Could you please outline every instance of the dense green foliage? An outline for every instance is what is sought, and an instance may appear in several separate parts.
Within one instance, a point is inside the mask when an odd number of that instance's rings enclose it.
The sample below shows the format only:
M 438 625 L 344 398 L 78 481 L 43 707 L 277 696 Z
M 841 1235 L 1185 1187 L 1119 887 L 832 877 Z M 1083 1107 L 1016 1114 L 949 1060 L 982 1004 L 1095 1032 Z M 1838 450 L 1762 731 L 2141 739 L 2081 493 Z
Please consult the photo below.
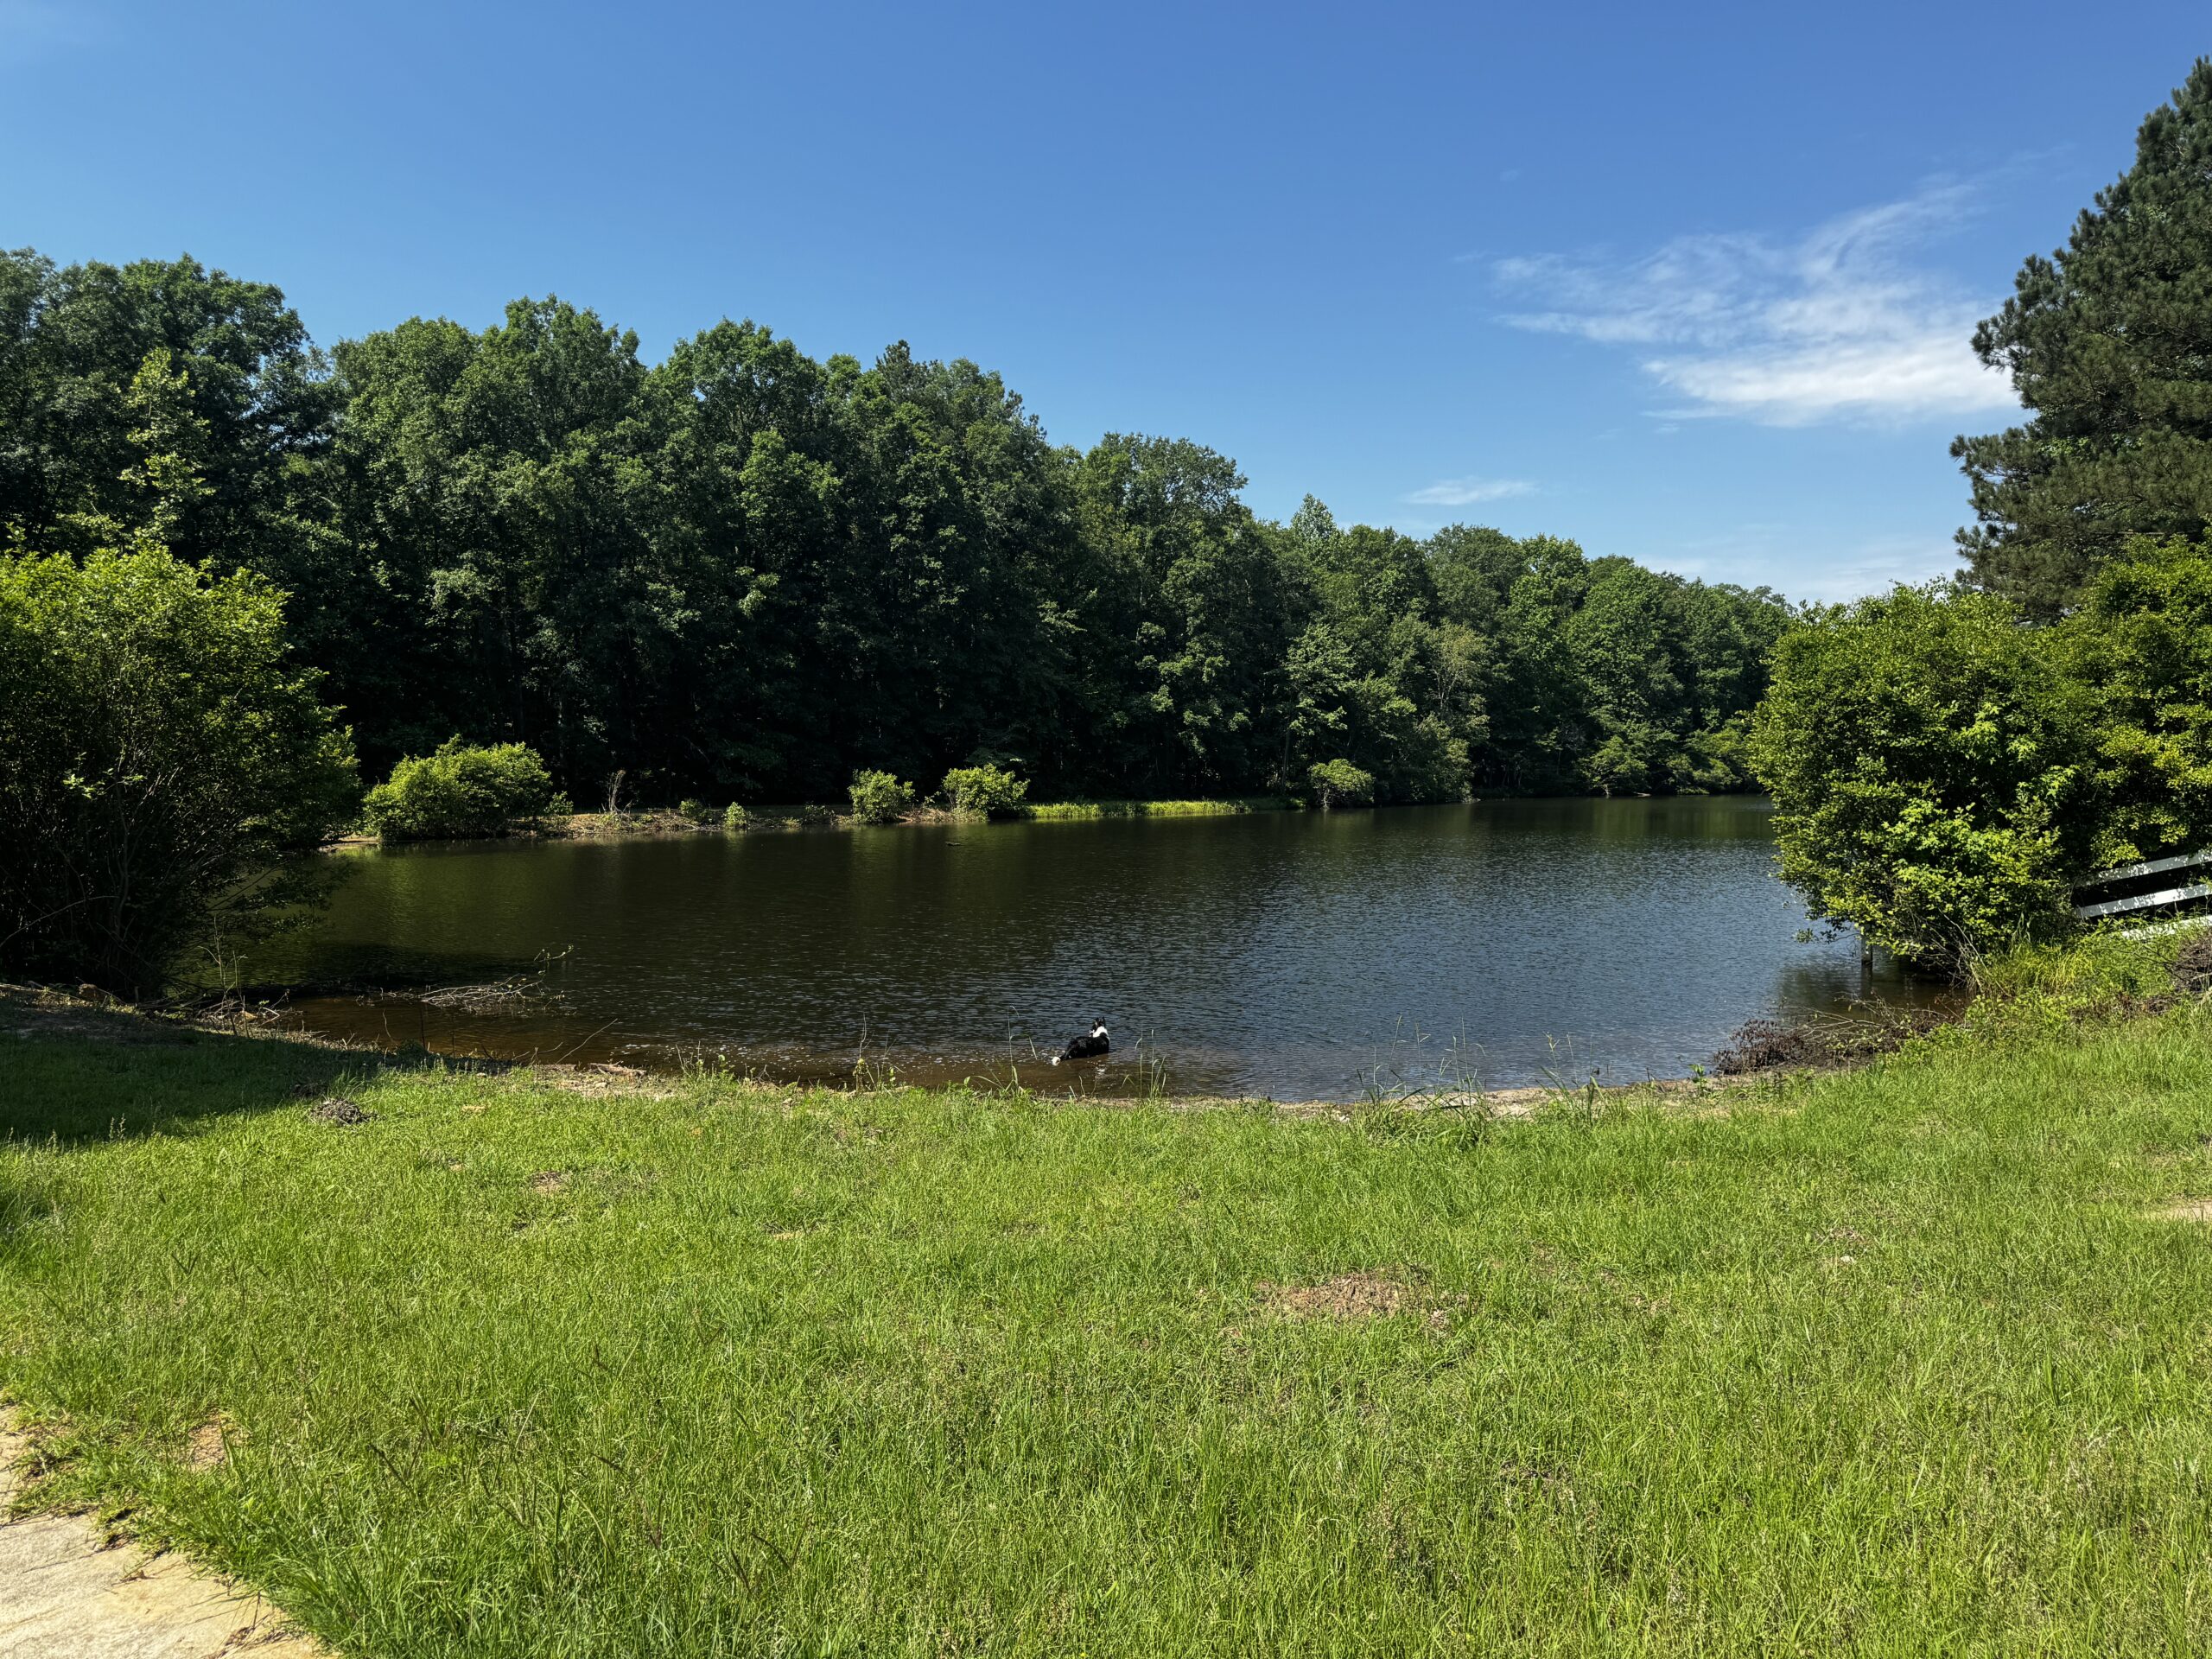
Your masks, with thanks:
M 1780 641 L 1752 744 L 1758 776 L 1775 798 L 1783 876 L 1804 893 L 1815 914 L 1925 966 L 1955 969 L 2014 938 L 2061 925 L 2069 887 L 2095 868 L 2212 844 L 2212 537 L 2197 543 L 2136 539 L 2095 570 L 2076 612 L 2055 626 L 2034 626 L 2005 598 L 1936 585 L 1806 614 Z
M 895 823 L 915 805 L 915 791 L 912 785 L 897 778 L 894 774 L 879 770 L 861 770 L 855 774 L 848 789 L 853 817 L 860 823 L 875 824 Z
M 1020 808 L 1027 795 L 1027 781 L 995 764 L 949 771 L 943 780 L 943 792 L 950 809 L 963 816 L 987 817 L 1012 815 Z
M 1338 805 L 1368 805 L 1374 800 L 1375 783 L 1374 775 L 1340 759 L 1316 764 L 1308 768 L 1307 782 L 1316 802 L 1325 809 Z
M 1954 444 L 1971 481 L 1978 525 L 1961 537 L 1975 579 L 2046 618 L 2072 607 L 2091 572 L 2134 536 L 2199 537 L 2212 525 L 2212 60 L 2200 59 L 2171 102 L 2151 112 L 2139 130 L 2136 163 L 2079 216 L 2066 248 L 2023 265 L 2014 296 L 1976 332 L 1974 345 L 1986 363 L 2007 370 L 2031 416 L 2024 426 Z
M 1095 1110 L 1015 1096 L 769 1092 L 710 1075 L 580 1095 L 539 1071 L 468 1076 L 269 1039 L 9 1040 L 0 1074 L 0 1184 L 20 1219 L 0 1260 L 0 1389 L 57 1431 L 43 1501 L 114 1513 L 233 1569 L 353 1659 L 708 1655 L 2168 1655 L 2212 1649 L 2210 1248 L 2174 1203 L 2212 1198 L 2212 1033 L 2199 1007 L 2117 1028 L 2038 1001 L 2017 1032 L 1980 1030 L 1856 1072 L 1698 1096 L 1560 1099 L 1518 1122 L 1470 1110 L 1313 1115 L 1135 1103 Z M 211 1420 L 230 1449 L 213 1468 L 181 1454 Z M 308 1116 L 330 1094 L 372 1114 L 350 1129 Z
M 2075 683 L 2054 672 L 2046 638 L 2020 626 L 2011 606 L 1993 596 L 1929 589 L 1905 588 L 1805 618 L 1777 647 L 1772 688 L 1758 716 L 1752 746 L 1759 778 L 1774 798 L 1783 877 L 1805 893 L 1812 912 L 1925 967 L 1954 968 L 2022 928 L 2056 923 L 2066 875 L 2084 868 L 2094 832 L 2088 700 Z
M 339 391 L 277 289 L 208 272 L 189 259 L 56 267 L 28 250 L 0 255 L 0 541 L 16 532 L 34 546 L 76 554 L 129 540 L 116 529 L 148 530 L 187 563 L 247 563 L 303 596 L 351 562 L 334 543 L 326 474 L 316 466 L 334 425 Z M 345 624 L 320 598 L 308 598 L 289 615 L 294 630 Z
M 2101 798 L 2098 861 L 2107 864 L 2212 844 L 2212 536 L 2199 543 L 2136 541 L 2096 573 L 2083 597 L 2082 609 L 2060 629 L 2053 643 L 2061 670 L 2082 686 L 2096 707 L 2096 767 Z
M 364 820 L 370 830 L 388 841 L 499 836 L 542 819 L 555 808 L 553 784 L 540 756 L 523 744 L 470 747 L 454 737 L 430 755 L 401 760 L 386 782 L 370 791 L 364 804 Z
M 285 848 L 315 842 L 352 814 L 354 766 L 347 737 L 317 697 L 319 676 L 287 658 L 282 601 L 266 580 L 244 572 L 219 581 L 148 545 L 124 553 L 95 546 L 79 556 L 0 554 L 0 973 L 91 982 L 123 994 L 157 989 L 178 954 L 189 947 L 222 957 L 302 886 L 278 861 Z
M 1335 522 L 1313 502 L 1286 527 L 1255 517 L 1233 462 L 1196 442 L 1110 434 L 1087 452 L 1056 446 L 1001 379 L 968 362 L 922 362 L 895 345 L 868 367 L 847 356 L 817 362 L 753 323 L 718 323 L 646 365 L 632 336 L 558 300 L 517 302 L 488 329 L 419 318 L 318 354 L 277 292 L 183 262 L 57 268 L 28 251 L 0 257 L 0 528 L 66 550 L 146 529 L 188 556 L 255 568 L 285 589 L 298 653 L 321 668 L 378 772 L 457 733 L 469 744 L 528 743 L 580 799 L 620 768 L 639 799 L 836 799 L 856 768 L 920 778 L 995 763 L 1049 795 L 1165 797 L 1302 790 L 1309 766 L 1339 757 L 1374 773 L 1382 798 L 1456 798 L 1468 789 L 1721 789 L 1742 786 L 1736 729 L 1763 690 L 1764 654 L 1785 618 L 1774 595 L 1681 582 L 1555 540 L 1454 526 L 1425 540 Z

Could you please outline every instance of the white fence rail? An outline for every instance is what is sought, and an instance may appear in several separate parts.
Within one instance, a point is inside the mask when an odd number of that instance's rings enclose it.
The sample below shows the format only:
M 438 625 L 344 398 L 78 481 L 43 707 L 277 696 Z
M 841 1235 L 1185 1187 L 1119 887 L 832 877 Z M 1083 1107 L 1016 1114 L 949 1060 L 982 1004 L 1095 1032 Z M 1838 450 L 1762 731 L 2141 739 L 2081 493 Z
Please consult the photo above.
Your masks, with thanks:
M 2088 921 L 2166 908 L 2212 897 L 2212 881 L 2199 880 L 2148 893 L 2074 905 L 2074 914 L 2078 919 Z M 2177 855 L 2110 868 L 2090 875 L 2075 887 L 2074 896 L 2078 900 L 2101 888 L 2161 874 L 2212 865 L 2212 849 L 2193 853 Z

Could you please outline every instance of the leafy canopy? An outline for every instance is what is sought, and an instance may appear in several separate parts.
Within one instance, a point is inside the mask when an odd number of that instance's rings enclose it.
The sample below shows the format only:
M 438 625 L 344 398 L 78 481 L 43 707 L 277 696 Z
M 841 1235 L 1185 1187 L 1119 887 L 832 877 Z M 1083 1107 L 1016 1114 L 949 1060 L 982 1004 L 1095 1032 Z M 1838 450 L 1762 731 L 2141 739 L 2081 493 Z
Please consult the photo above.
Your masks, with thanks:
M 2094 576 L 2081 610 L 2058 629 L 2055 647 L 2061 666 L 2093 699 L 2097 739 L 2095 755 L 2101 804 L 2094 858 L 2102 866 L 2212 844 L 2212 538 L 2196 543 L 2137 538 Z
M 1733 728 L 1757 700 L 1784 607 L 1773 594 L 1681 582 L 1550 538 L 1453 525 L 1426 539 L 1337 521 L 1315 500 L 1282 525 L 1255 514 L 1233 460 L 1190 438 L 1110 433 L 1085 453 L 1057 445 L 1001 378 L 969 361 L 927 361 L 894 343 L 873 361 L 810 358 L 756 322 L 721 321 L 645 363 L 633 334 L 556 296 L 516 300 L 489 328 L 416 317 L 318 353 L 278 291 L 185 261 L 59 267 L 31 252 L 0 256 L 0 525 L 70 553 L 152 535 L 186 557 L 251 567 L 285 589 L 293 649 L 319 668 L 378 773 L 457 734 L 465 747 L 529 746 L 558 786 L 595 799 L 617 772 L 645 798 L 836 800 L 861 766 L 920 779 L 1021 757 L 1022 779 L 1040 794 L 1168 797 L 1300 790 L 1312 766 L 1340 758 L 1372 775 L 1381 800 L 1457 800 L 1471 790 L 1713 790 L 1746 785 Z
M 317 696 L 321 676 L 287 654 L 283 600 L 266 579 L 245 572 L 219 579 L 149 543 L 125 551 L 95 547 L 77 559 L 57 554 L 0 555 L 0 969 L 44 980 L 80 980 L 134 995 L 160 988 L 188 946 L 223 957 L 303 889 L 302 868 L 281 861 L 285 849 L 315 843 L 350 817 L 357 798 L 350 737 Z
M 1815 919 L 1857 930 L 1863 938 L 1924 969 L 1954 970 L 2022 932 L 2050 931 L 2063 922 L 2066 883 L 2088 866 L 2094 836 L 2094 706 L 2085 687 L 2060 671 L 2053 637 L 2023 626 L 2005 601 L 1931 584 L 1805 616 L 1777 646 L 1771 689 L 1753 724 L 1751 756 L 1758 778 L 1774 798 L 1782 876 L 1802 893 Z

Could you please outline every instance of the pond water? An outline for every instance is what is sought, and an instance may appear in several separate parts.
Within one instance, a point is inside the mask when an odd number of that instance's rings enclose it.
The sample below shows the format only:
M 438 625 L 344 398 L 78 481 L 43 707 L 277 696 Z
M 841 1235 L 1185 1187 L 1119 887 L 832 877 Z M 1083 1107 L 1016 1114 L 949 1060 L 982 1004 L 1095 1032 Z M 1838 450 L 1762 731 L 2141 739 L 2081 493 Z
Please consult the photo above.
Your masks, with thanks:
M 339 855 L 345 875 L 326 916 L 245 965 L 248 979 L 386 988 L 296 999 L 296 1018 L 323 1032 L 464 1053 L 664 1065 L 719 1057 L 738 1071 L 782 1079 L 849 1077 L 859 1065 L 921 1082 L 989 1077 L 1101 1092 L 1257 1093 L 1287 1100 L 1355 1100 L 1376 1090 L 1685 1076 L 1751 1017 L 1840 1007 L 1866 993 L 1912 1001 L 1916 988 L 1885 969 L 1865 987 L 1851 941 L 1799 942 L 1802 909 L 1775 878 L 1768 804 L 1750 798 L 1495 802 L 1387 810 L 753 834 L 611 842 L 481 843 Z M 1096 1016 L 1112 1027 L 1110 1059 L 1053 1071 L 1042 1059 Z

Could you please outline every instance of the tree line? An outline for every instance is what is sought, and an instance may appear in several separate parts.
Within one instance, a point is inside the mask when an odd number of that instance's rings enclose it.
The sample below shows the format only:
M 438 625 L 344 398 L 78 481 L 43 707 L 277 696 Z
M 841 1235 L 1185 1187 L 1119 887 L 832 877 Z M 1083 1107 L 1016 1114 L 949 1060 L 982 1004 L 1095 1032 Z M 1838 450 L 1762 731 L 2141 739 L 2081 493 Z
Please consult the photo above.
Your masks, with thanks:
M 644 797 L 818 800 L 840 798 L 856 768 L 933 779 L 952 767 L 1003 765 L 1043 797 L 1301 791 L 1314 765 L 1341 760 L 1372 776 L 1380 799 L 1456 799 L 1472 788 L 1535 791 L 1726 790 L 1747 786 L 1744 735 L 1789 608 L 1774 593 L 1686 581 L 1555 539 L 1456 524 L 1424 538 L 1336 520 L 1311 497 L 1287 524 L 1255 515 L 1232 461 L 1191 440 L 1111 434 L 1085 451 L 1057 444 L 996 373 L 891 346 L 869 366 L 842 354 L 818 361 L 754 322 L 719 322 L 648 364 L 634 335 L 558 299 L 518 300 L 489 328 L 419 318 L 321 351 L 276 289 L 181 260 L 66 265 L 22 251 L 0 256 L 0 530 L 18 550 L 71 556 L 149 541 L 212 574 L 250 569 L 282 591 L 294 659 L 319 671 L 372 778 L 448 741 L 530 744 L 579 799 L 619 768 Z

